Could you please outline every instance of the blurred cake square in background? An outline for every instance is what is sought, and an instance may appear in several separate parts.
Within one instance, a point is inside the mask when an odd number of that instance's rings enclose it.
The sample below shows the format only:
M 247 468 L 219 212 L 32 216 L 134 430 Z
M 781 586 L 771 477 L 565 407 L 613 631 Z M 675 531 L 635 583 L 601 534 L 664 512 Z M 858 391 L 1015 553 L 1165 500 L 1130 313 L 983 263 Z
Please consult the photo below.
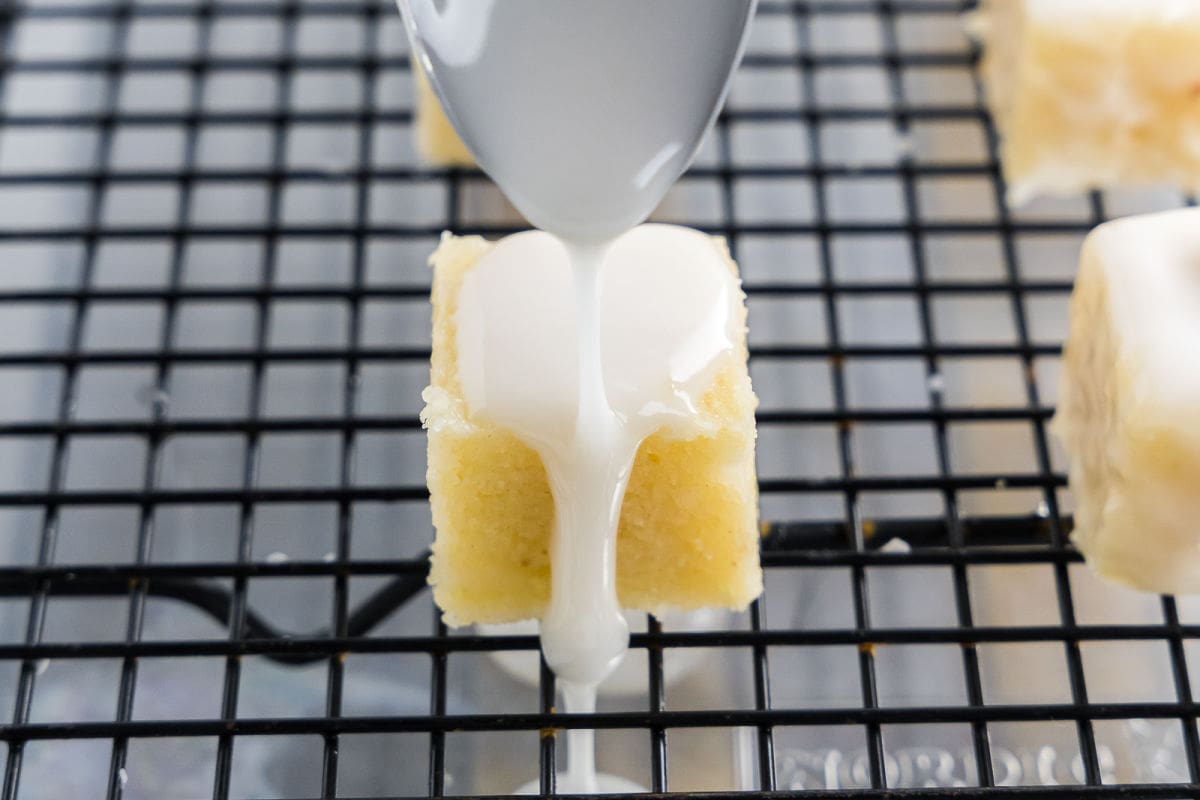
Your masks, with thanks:
M 984 0 L 979 12 L 969 19 L 984 48 L 981 68 L 989 105 L 1002 140 L 1001 154 L 1011 202 L 1019 205 L 1040 194 L 1060 194 L 1125 185 L 1169 184 L 1188 192 L 1200 191 L 1200 3 L 1195 0 Z

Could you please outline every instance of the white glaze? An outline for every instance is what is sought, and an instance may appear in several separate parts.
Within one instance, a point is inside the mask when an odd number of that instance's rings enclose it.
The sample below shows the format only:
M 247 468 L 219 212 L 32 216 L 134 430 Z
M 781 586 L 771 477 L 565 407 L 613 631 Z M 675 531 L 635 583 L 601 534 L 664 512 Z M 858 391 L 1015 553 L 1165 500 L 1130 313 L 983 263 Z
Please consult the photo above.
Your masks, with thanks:
M 458 328 L 459 374 L 469 412 L 516 433 L 542 456 L 556 501 L 556 534 L 553 539 L 551 605 L 542 622 L 543 647 L 548 662 L 562 680 L 594 686 L 608 675 L 626 649 L 628 631 L 615 592 L 615 532 L 625 485 L 640 441 L 655 431 L 669 427 L 686 437 L 701 432 L 695 409 L 725 357 L 729 359 L 740 336 L 740 290 L 722 252 L 711 238 L 687 228 L 645 224 L 614 241 L 600 264 L 574 270 L 597 252 L 573 257 L 556 238 L 541 232 L 520 233 L 498 242 L 467 275 L 459 295 Z
M 640 442 L 659 428 L 695 426 L 695 406 L 737 338 L 739 289 L 719 249 L 704 235 L 659 225 L 638 228 L 691 161 L 726 95 L 730 76 L 741 55 L 755 0 L 556 0 L 550 14 L 545 0 L 399 0 L 414 50 L 460 136 L 481 165 L 531 223 L 560 238 L 534 231 L 500 241 L 469 274 L 461 291 L 457 318 L 459 375 L 469 410 L 511 430 L 539 452 L 547 471 L 557 510 L 551 545 L 551 602 L 541 624 L 542 652 L 562 682 L 567 712 L 593 712 L 597 687 L 619 663 L 628 647 L 628 628 L 616 596 L 616 530 L 625 489 Z M 575 791 L 597 791 L 591 731 L 570 731 L 568 780 Z
M 648 654 L 643 650 L 630 650 L 613 673 L 600 685 L 598 692 L 599 698 L 645 696 L 649 663 Z M 665 612 L 658 618 L 665 632 L 695 632 L 722 629 L 730 623 L 732 613 L 722 608 L 706 608 L 689 612 Z M 489 653 L 489 659 L 508 676 L 525 686 L 537 688 L 540 680 L 540 661 L 538 653 L 524 650 L 497 650 Z M 703 649 L 684 647 L 663 662 L 663 685 L 668 691 L 701 668 L 709 657 Z M 532 619 L 506 624 L 479 624 L 474 627 L 483 636 L 536 636 L 539 630 L 538 620 Z M 631 634 L 646 633 L 647 614 L 641 612 L 626 610 L 625 615 Z
M 1200 300 L 1200 207 L 1119 219 L 1096 228 L 1085 242 L 1070 309 L 1070 328 L 1066 343 L 1054 429 L 1068 453 L 1071 490 L 1076 500 L 1074 542 L 1093 568 L 1103 576 L 1138 589 L 1165 594 L 1200 594 L 1200 492 L 1196 492 L 1200 473 Z
M 458 296 L 458 364 L 464 397 L 471 413 L 512 431 L 540 453 L 555 498 L 556 518 L 551 548 L 551 603 L 540 627 L 545 658 L 563 684 L 565 708 L 569 713 L 591 713 L 599 684 L 618 666 L 628 646 L 628 628 L 616 595 L 616 533 L 625 487 L 640 443 L 650 434 L 668 427 L 687 438 L 703 431 L 695 410 L 725 360 L 733 357 L 739 337 L 741 290 L 721 250 L 711 238 L 688 228 L 643 224 L 604 249 L 572 255 L 557 239 L 543 232 L 526 232 L 499 241 L 467 275 Z M 568 733 L 569 765 L 566 778 L 578 792 L 596 791 L 592 731 L 573 730 Z

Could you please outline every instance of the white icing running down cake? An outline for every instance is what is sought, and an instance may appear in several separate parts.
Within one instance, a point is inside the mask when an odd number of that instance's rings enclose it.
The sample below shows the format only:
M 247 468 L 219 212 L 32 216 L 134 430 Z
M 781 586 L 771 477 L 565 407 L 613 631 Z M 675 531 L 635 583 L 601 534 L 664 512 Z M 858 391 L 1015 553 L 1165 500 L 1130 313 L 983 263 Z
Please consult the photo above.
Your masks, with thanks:
M 695 428 L 707 390 L 731 359 L 743 360 L 740 291 L 721 251 L 702 235 L 678 229 L 632 229 L 646 219 L 693 158 L 728 91 L 730 75 L 741 56 L 756 0 L 557 0 L 552 5 L 538 0 L 400 0 L 416 58 L 425 69 L 457 131 L 481 166 L 522 214 L 543 232 L 514 236 L 495 245 L 463 280 L 455 321 L 459 380 L 467 406 L 537 452 L 553 497 L 554 518 L 549 544 L 549 601 L 541 618 L 541 648 L 561 683 L 568 712 L 592 712 L 598 685 L 617 667 L 630 638 L 618 594 L 617 551 L 626 495 L 642 444 L 664 427 Z M 576 729 L 569 735 L 570 766 L 560 788 L 587 794 L 598 790 L 591 733 Z M 424 417 L 430 426 L 431 497 L 437 492 L 436 398 L 433 391 Z M 437 386 L 439 357 L 435 346 L 433 374 Z M 434 569 L 446 565 L 439 546 Z
M 1187 209 L 1114 221 L 1098 228 L 1087 239 L 1072 301 L 1058 412 L 1054 425 L 1070 456 L 1070 481 L 1077 500 L 1075 542 L 1093 567 L 1104 576 L 1136 588 L 1163 593 L 1200 593 L 1200 209 Z
M 742 293 L 720 250 L 702 233 L 672 226 L 645 225 L 617 238 L 589 269 L 596 284 L 579 289 L 571 273 L 579 258 L 553 236 L 539 231 L 517 234 L 497 243 L 463 281 L 457 316 L 458 374 L 470 412 L 511 431 L 540 454 L 555 501 L 557 538 L 553 540 L 550 602 L 542 621 L 543 649 L 548 663 L 561 679 L 595 686 L 611 672 L 627 647 L 628 631 L 617 596 L 616 573 L 617 528 L 625 489 L 642 440 L 664 428 L 674 428 L 681 439 L 714 432 L 700 412 L 702 401 L 727 360 L 738 356 L 743 333 Z M 588 346 L 596 348 L 601 361 L 594 391 L 582 385 L 580 363 Z M 600 334 L 595 341 L 577 341 L 582 315 L 593 314 Z M 585 408 L 588 402 L 605 403 L 602 412 Z
M 990 106 L 1002 139 L 1002 156 L 1011 201 L 1018 205 L 1041 193 L 1067 193 L 1119 185 L 1172 184 L 1189 191 L 1200 191 L 1200 3 L 1195 0 L 985 0 L 981 12 L 972 19 L 985 47 L 982 69 Z

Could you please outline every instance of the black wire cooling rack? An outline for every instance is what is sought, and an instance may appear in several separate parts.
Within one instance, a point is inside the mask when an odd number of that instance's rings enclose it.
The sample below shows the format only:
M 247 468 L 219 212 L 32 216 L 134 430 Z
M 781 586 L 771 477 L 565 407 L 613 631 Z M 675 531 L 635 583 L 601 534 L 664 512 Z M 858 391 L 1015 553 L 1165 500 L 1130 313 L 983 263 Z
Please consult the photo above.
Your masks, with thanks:
M 488 188 L 477 172 L 423 168 L 408 155 L 412 115 L 406 47 L 392 6 L 359 0 L 30 0 L 0 5 L 0 316 L 53 320 L 42 340 L 16 334 L 0 346 L 5 395 L 23 379 L 39 388 L 27 411 L 2 403 L 0 512 L 13 557 L 0 571 L 5 609 L 0 676 L 12 708 L 1 798 L 138 797 L 350 796 L 364 793 L 357 742 L 375 736 L 377 762 L 397 765 L 393 794 L 443 796 L 472 790 L 450 767 L 459 737 L 480 732 L 528 742 L 529 774 L 552 792 L 557 730 L 584 725 L 633 738 L 642 782 L 655 793 L 696 787 L 760 797 L 802 789 L 811 797 L 1200 797 L 1200 754 L 1187 653 L 1200 629 L 1171 597 L 1100 603 L 1068 540 L 1061 469 L 1047 431 L 1074 247 L 1087 230 L 1128 199 L 1096 196 L 1012 212 L 1004 205 L 994 129 L 979 99 L 976 52 L 960 31 L 969 3 L 946 0 L 763 1 L 753 43 L 709 149 L 680 185 L 679 220 L 728 237 L 744 268 L 753 319 L 817 320 L 806 336 L 751 342 L 763 452 L 765 598 L 718 632 L 673 632 L 652 619 L 632 645 L 648 654 L 645 690 L 634 705 L 584 716 L 553 713 L 553 678 L 543 666 L 533 709 L 457 707 L 453 663 L 481 654 L 537 648 L 534 637 L 449 631 L 435 619 L 424 585 L 429 534 L 416 397 L 380 403 L 371 382 L 391 370 L 421 377 L 428 354 L 426 257 L 441 230 L 503 235 L 516 227 L 470 197 Z M 663 664 L 693 648 L 729 655 L 747 702 L 677 707 Z M 727 731 L 744 767 L 734 781 L 709 785 L 677 766 L 677 744 L 695 730 Z M 949 655 L 946 686 L 893 703 L 890 654 L 927 649 Z M 324 411 L 278 414 L 279 373 L 292 367 L 332 369 Z M 1022 695 L 1040 676 L 1009 659 L 1009 693 L 992 693 L 991 653 L 1002 648 L 1053 655 L 1061 697 Z M 167 479 L 180 443 L 231 442 L 234 454 L 208 482 Z M 418 704 L 397 709 L 387 682 L 352 710 L 353 665 L 370 656 L 417 688 Z M 305 557 L 263 552 L 268 518 L 283 507 L 325 536 Z M 263 716 L 246 704 L 297 670 L 317 668 L 316 701 Z M 279 467 L 278 441 L 312 436 L 327 442 L 319 480 Z M 1004 617 L 979 590 L 988 573 L 1011 569 L 1024 578 L 1003 583 L 999 607 L 1045 588 L 1045 613 Z M 1114 651 L 1154 647 L 1167 694 L 1144 691 L 1148 673 L 1107 674 Z M 842 664 L 818 676 L 812 701 L 788 700 L 789 652 Z M 107 374 L 125 389 L 137 373 L 137 403 L 103 415 L 88 411 L 88 387 Z M 278 334 L 278 323 L 298 306 L 335 308 L 334 323 L 299 341 Z M 802 618 L 767 621 L 774 601 L 802 586 L 836 586 L 837 593 L 808 597 Z M 900 614 L 891 578 L 946 587 L 941 599 Z M 962 750 L 903 748 L 898 730 L 960 730 Z M 238 778 L 275 771 L 250 744 L 266 739 L 297 755 L 275 784 Z M 211 686 L 214 702 L 182 718 L 160 697 L 176 675 L 178 702 Z M 417 468 L 365 469 L 363 453 L 381 446 L 406 452 Z M 930 453 L 923 469 L 888 468 L 915 440 L 887 436 L 916 430 Z M 241 308 L 244 338 L 225 339 L 203 308 Z M 863 315 L 901 312 L 882 338 L 859 335 Z M 287 605 L 314 586 L 326 612 L 289 617 Z M 164 613 L 189 607 L 212 621 L 147 628 Z M 221 540 L 230 546 L 190 558 L 171 550 L 171 542 Z M 237 402 L 210 388 L 221 369 L 239 373 Z M 376 550 L 361 542 L 360 523 L 373 513 L 386 537 Z M 297 277 L 291 267 L 315 253 L 338 268 Z M 1159 746 L 1120 749 L 1129 731 L 1157 731 Z M 997 739 L 1014 728 L 1033 732 L 1025 754 Z M 106 680 L 72 678 L 79 664 L 107 664 Z M 313 158 L 301 145 L 314 132 L 337 140 Z M 878 370 L 894 369 L 868 403 L 861 387 Z M 982 322 L 999 315 L 1008 336 L 980 338 Z M 987 460 L 1009 440 L 1029 442 L 1008 460 Z M 1037 732 L 1043 724 L 1068 731 L 1051 750 Z M 116 320 L 124 339 L 97 336 L 98 319 Z M 380 317 L 415 315 L 416 327 L 378 325 Z M 122 542 L 118 555 L 88 556 L 110 538 Z M 307 771 L 312 783 L 291 791 L 288 775 Z M 1031 268 L 1057 246 L 1057 269 Z M 958 390 L 966 372 L 991 389 Z M 418 624 L 387 627 L 416 607 Z M 974 431 L 998 433 L 973 450 Z M 277 672 L 247 688 L 264 664 Z M 55 783 L 90 768 L 83 783 Z

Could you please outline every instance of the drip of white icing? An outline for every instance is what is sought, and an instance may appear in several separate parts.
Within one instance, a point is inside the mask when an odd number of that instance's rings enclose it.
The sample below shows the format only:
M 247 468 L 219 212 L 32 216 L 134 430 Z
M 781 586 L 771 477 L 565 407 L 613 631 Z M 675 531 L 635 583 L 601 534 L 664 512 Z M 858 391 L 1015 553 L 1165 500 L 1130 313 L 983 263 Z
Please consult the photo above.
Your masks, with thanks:
M 571 250 L 542 231 L 518 234 L 498 242 L 467 275 L 460 292 L 457 318 L 459 376 L 470 413 L 514 432 L 541 455 L 556 502 L 556 527 L 552 542 L 552 603 L 542 621 L 542 644 L 548 662 L 563 682 L 568 711 L 591 711 L 595 688 L 618 664 L 627 647 L 628 630 L 616 596 L 616 533 L 624 490 L 639 446 L 647 435 L 668 427 L 686 437 L 703 431 L 697 405 L 740 338 L 740 290 L 722 252 L 711 238 L 687 228 L 645 224 L 616 239 L 610 246 Z
M 568 733 L 568 768 L 564 780 L 564 790 L 585 794 L 595 794 L 599 789 L 595 765 L 595 754 L 594 731 L 590 729 L 570 729 Z M 563 689 L 564 704 L 569 713 L 591 713 L 595 711 L 596 694 L 594 686 L 565 681 Z
M 628 647 L 628 631 L 616 595 L 616 533 L 624 492 L 638 447 L 646 436 L 663 427 L 694 428 L 696 406 L 722 357 L 733 351 L 739 292 L 727 265 L 711 241 L 693 231 L 659 226 L 639 227 L 690 162 L 719 109 L 742 51 L 757 0 L 556 0 L 551 14 L 542 0 L 399 0 L 416 56 L 468 148 L 526 218 L 549 233 L 520 234 L 498 243 L 468 275 L 459 299 L 459 374 L 469 409 L 511 430 L 537 450 L 545 465 L 556 505 L 550 606 L 542 621 L 542 651 L 562 682 L 568 711 L 592 712 L 597 686 L 617 665 Z M 575 790 L 597 790 L 591 732 L 571 731 L 569 778 Z
M 571 709 L 572 705 L 594 706 L 596 686 L 617 667 L 628 646 L 629 630 L 619 605 L 616 588 L 616 533 L 624 494 L 639 442 L 636 421 L 621 417 L 609 400 L 605 382 L 600 307 L 604 260 L 610 246 L 567 245 L 574 295 L 576 339 L 579 381 L 573 435 L 558 447 L 543 445 L 541 454 L 555 499 L 555 529 L 551 544 L 551 604 L 541 623 L 542 648 L 547 662 L 564 683 L 564 699 L 569 710 L 590 713 L 593 707 Z

